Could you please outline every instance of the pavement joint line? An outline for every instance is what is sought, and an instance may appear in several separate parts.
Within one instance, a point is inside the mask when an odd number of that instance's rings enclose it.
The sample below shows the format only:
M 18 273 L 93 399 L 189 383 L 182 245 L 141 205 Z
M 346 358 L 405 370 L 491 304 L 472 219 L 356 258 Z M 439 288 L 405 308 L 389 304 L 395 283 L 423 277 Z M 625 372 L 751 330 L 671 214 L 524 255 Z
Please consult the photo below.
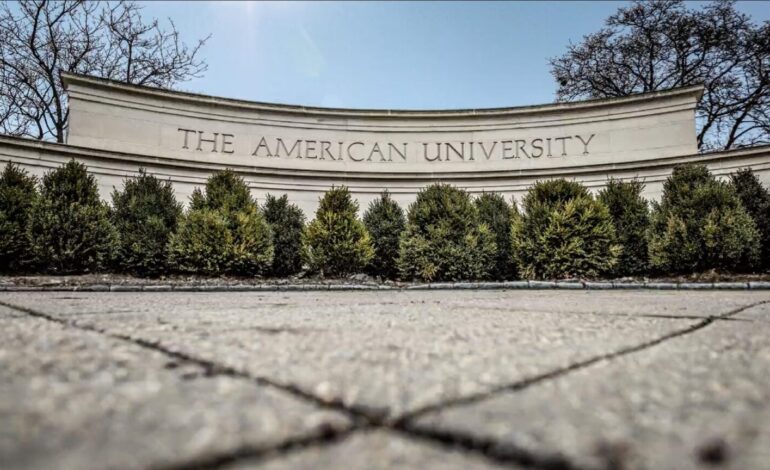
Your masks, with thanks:
M 645 318 L 681 320 L 701 320 L 708 317 L 701 315 L 647 314 L 625 313 L 607 313 L 591 311 L 585 312 L 574 312 L 576 311 L 563 312 L 543 310 L 513 310 L 507 307 L 484 307 L 462 306 L 457 306 L 450 309 L 457 311 L 461 311 L 468 308 L 477 308 L 482 311 L 487 312 L 507 312 L 519 314 L 554 315 L 560 315 L 564 314 L 573 315 L 593 315 L 603 317 L 622 317 Z M 754 322 L 749 319 L 744 319 L 713 317 L 714 321 L 725 321 Z M 440 304 L 440 301 L 435 302 Z
M 453 439 L 438 433 L 431 433 L 421 429 L 412 429 L 405 420 L 387 420 L 387 410 L 362 409 L 364 407 L 351 407 L 338 400 L 324 400 L 293 385 L 280 384 L 263 377 L 258 377 L 245 372 L 204 359 L 169 349 L 155 342 L 129 336 L 111 333 L 91 325 L 82 325 L 75 321 L 0 300 L 0 305 L 23 312 L 31 316 L 72 328 L 132 343 L 136 345 L 165 355 L 177 360 L 193 364 L 202 368 L 205 376 L 222 375 L 233 378 L 244 379 L 254 384 L 272 387 L 321 407 L 343 413 L 351 419 L 353 424 L 344 430 L 322 429 L 320 434 L 291 439 L 270 447 L 243 446 L 220 454 L 198 457 L 191 461 L 159 467 L 160 470 L 192 470 L 216 468 L 242 460 L 258 459 L 266 455 L 278 454 L 282 455 L 296 449 L 318 444 L 323 445 L 334 442 L 362 429 L 379 429 L 404 434 L 411 438 L 426 440 L 438 445 L 451 448 L 459 446 L 465 450 L 476 454 L 498 464 L 508 464 L 515 461 L 519 464 L 549 462 L 549 457 L 538 456 L 528 451 L 518 450 L 504 454 L 490 452 L 490 446 L 486 444 L 480 447 L 468 444 L 476 441 L 460 437 Z M 545 470 L 555 469 L 572 470 L 574 466 L 560 467 L 529 465 L 533 468 Z
M 232 450 L 196 457 L 187 461 L 182 461 L 170 464 L 153 467 L 153 470 L 203 470 L 216 469 L 245 460 L 255 463 L 274 458 L 282 457 L 299 450 L 318 446 L 322 447 L 343 441 L 354 434 L 372 427 L 367 425 L 355 425 L 342 430 L 327 429 L 318 434 L 311 434 L 287 439 L 275 445 L 267 446 L 257 446 L 243 445 Z
M 347 406 L 339 400 L 324 400 L 293 385 L 279 383 L 264 377 L 252 375 L 244 371 L 185 353 L 170 349 L 157 342 L 121 334 L 111 333 L 103 329 L 90 325 L 81 324 L 74 320 L 60 317 L 0 300 L 0 305 L 26 313 L 31 316 L 41 318 L 64 326 L 95 333 L 112 338 L 132 343 L 146 349 L 161 353 L 174 359 L 196 365 L 202 368 L 205 376 L 221 375 L 251 381 L 259 385 L 268 386 L 313 403 L 320 407 L 341 412 L 351 418 L 354 422 L 363 421 L 376 424 L 384 419 L 385 413 L 379 411 Z
M 583 468 L 573 463 L 566 457 L 559 453 L 537 453 L 511 443 L 502 443 L 493 439 L 454 430 L 450 431 L 416 425 L 409 422 L 405 422 L 394 426 L 393 429 L 413 439 L 417 438 L 426 442 L 439 443 L 448 448 L 460 449 L 481 454 L 489 460 L 498 464 L 509 465 L 515 468 L 528 468 L 540 470 L 583 470 Z
M 496 387 L 489 390 L 427 405 L 403 415 L 393 422 L 395 427 L 406 426 L 415 419 L 429 413 L 442 410 L 447 408 L 475 403 L 500 394 L 510 392 L 517 392 L 546 381 L 559 378 L 568 374 L 591 366 L 601 362 L 608 361 L 634 353 L 645 350 L 676 338 L 694 333 L 720 320 L 726 320 L 735 315 L 744 311 L 760 305 L 770 303 L 770 300 L 763 300 L 739 307 L 720 315 L 712 315 L 698 318 L 701 320 L 684 328 L 678 329 L 654 339 L 639 344 L 596 356 L 539 374 L 534 375 L 509 384 Z
M 416 425 L 414 419 L 430 412 L 472 403 L 506 392 L 515 392 L 548 380 L 554 379 L 601 362 L 610 360 L 647 349 L 672 339 L 693 333 L 710 325 L 718 320 L 723 320 L 756 306 L 768 303 L 768 299 L 740 307 L 720 315 L 711 315 L 694 324 L 643 343 L 581 361 L 484 392 L 429 405 L 405 414 L 395 419 L 387 419 L 387 410 L 345 405 L 339 400 L 325 400 L 294 385 L 283 384 L 205 359 L 170 349 L 156 342 L 109 332 L 91 325 L 82 325 L 70 320 L 0 300 L 0 305 L 65 326 L 125 341 L 201 367 L 206 376 L 220 375 L 247 380 L 256 384 L 275 388 L 325 408 L 341 412 L 350 418 L 354 424 L 343 430 L 322 429 L 320 434 L 290 439 L 271 447 L 244 446 L 224 453 L 197 458 L 193 461 L 160 467 L 165 470 L 211 469 L 246 459 L 256 459 L 269 455 L 283 455 L 295 449 L 318 444 L 323 446 L 338 441 L 361 429 L 382 429 L 401 433 L 412 439 L 420 439 L 449 448 L 460 448 L 480 455 L 498 464 L 511 464 L 541 470 L 581 470 L 559 453 L 538 453 L 510 444 L 503 444 L 493 439 L 460 432 Z

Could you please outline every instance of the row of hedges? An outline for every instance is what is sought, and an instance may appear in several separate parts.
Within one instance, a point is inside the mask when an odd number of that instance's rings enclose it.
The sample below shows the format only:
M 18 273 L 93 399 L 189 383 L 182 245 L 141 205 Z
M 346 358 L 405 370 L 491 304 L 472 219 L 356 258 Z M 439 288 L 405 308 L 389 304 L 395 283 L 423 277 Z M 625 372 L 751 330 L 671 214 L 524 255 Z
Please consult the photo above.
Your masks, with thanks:
M 521 210 L 498 194 L 485 193 L 474 199 L 465 190 L 438 183 L 423 189 L 405 213 L 386 191 L 369 206 L 362 219 L 357 217 L 359 206 L 345 187 L 334 187 L 322 197 L 314 219 L 308 225 L 301 210 L 284 197 L 267 196 L 263 206 L 257 205 L 243 179 L 231 171 L 218 172 L 209 179 L 203 190 L 195 189 L 186 212 L 176 200 L 171 185 L 143 172 L 125 181 L 123 189 L 113 191 L 111 207 L 99 199 L 96 182 L 83 165 L 73 160 L 37 181 L 10 163 L 0 177 L 0 269 L 5 272 L 81 273 L 114 270 L 146 277 L 175 272 L 209 275 L 262 276 L 292 276 L 305 270 L 325 276 L 341 276 L 365 271 L 373 275 L 406 280 L 549 279 L 688 273 L 705 271 L 750 272 L 770 268 L 770 194 L 750 170 L 741 170 L 726 183 L 713 177 L 703 165 L 679 165 L 665 183 L 661 200 L 650 204 L 642 197 L 643 183 L 613 180 L 595 197 L 580 183 L 560 179 L 535 183 L 521 202 Z

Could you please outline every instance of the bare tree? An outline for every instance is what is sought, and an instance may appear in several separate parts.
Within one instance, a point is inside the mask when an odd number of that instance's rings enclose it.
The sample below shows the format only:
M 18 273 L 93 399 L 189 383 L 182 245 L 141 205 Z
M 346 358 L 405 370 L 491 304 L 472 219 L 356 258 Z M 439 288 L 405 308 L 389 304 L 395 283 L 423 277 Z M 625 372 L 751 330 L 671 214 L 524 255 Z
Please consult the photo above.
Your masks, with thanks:
M 104 77 L 129 83 L 159 87 L 171 87 L 178 83 L 201 75 L 208 68 L 198 54 L 208 37 L 199 40 L 191 47 L 182 42 L 172 21 L 165 30 L 156 19 L 146 23 L 141 16 L 141 7 L 130 1 L 103 3 L 74 0 L 56 1 L 29 0 L 16 3 L 3 2 L 0 6 L 0 131 L 6 134 L 65 142 L 69 111 L 60 75 L 63 71 Z
M 768 113 L 770 109 L 770 21 L 758 26 L 746 15 L 735 10 L 733 1 L 725 0 L 710 3 L 700 10 L 688 9 L 682 0 L 663 0 L 648 2 L 635 1 L 631 6 L 622 8 L 606 20 L 606 26 L 596 33 L 585 36 L 580 44 L 570 44 L 565 55 L 551 59 L 552 73 L 558 84 L 557 99 L 563 101 L 585 98 L 617 97 L 642 92 L 648 92 L 698 84 L 704 85 L 704 95 L 697 108 L 698 124 L 698 144 L 701 149 L 727 149 L 770 142 Z

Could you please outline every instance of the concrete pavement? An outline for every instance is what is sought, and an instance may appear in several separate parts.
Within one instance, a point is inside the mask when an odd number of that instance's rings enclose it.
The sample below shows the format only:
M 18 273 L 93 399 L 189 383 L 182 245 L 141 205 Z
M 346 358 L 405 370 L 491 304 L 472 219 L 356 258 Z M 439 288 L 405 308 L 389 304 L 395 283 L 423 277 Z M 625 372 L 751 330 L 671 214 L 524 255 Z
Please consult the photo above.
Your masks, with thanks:
M 770 460 L 770 308 L 770 291 L 542 291 L 464 290 L 460 291 L 148 293 L 0 292 L 0 424 L 0 467 L 5 468 L 416 468 L 592 468 L 599 469 L 718 468 L 763 469 Z

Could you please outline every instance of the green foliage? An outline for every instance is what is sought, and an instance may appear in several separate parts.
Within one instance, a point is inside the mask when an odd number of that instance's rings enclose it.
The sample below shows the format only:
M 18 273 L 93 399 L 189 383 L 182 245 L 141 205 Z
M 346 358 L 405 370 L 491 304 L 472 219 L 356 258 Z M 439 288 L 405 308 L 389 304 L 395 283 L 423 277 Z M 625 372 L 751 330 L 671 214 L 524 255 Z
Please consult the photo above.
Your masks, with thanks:
M 501 195 L 496 193 L 483 193 L 474 201 L 479 213 L 480 222 L 487 225 L 494 236 L 497 247 L 494 266 L 490 274 L 493 279 L 499 280 L 510 279 L 516 275 L 516 269 L 513 257 L 511 242 L 511 228 L 516 208 L 509 205 Z
M 582 277 L 596 277 L 607 273 L 614 268 L 621 250 L 616 241 L 615 229 L 607 207 L 592 197 L 584 186 L 578 183 L 560 179 L 535 183 L 523 200 L 523 214 L 514 217 L 511 236 L 513 252 L 522 276 L 529 279 L 552 279 Z
M 271 269 L 271 274 L 277 276 L 286 276 L 296 274 L 302 270 L 302 233 L 305 221 L 304 215 L 301 209 L 293 204 L 289 203 L 288 196 L 284 195 L 278 198 L 268 194 L 263 209 L 265 218 L 272 228 L 274 236 L 274 249 L 275 253 Z
M 109 219 L 109 211 L 107 205 L 100 200 L 95 178 L 87 173 L 85 166 L 72 160 L 61 167 L 48 173 L 43 177 L 40 197 L 33 206 L 30 221 L 29 232 L 33 252 L 38 263 L 44 269 L 57 273 L 90 272 L 106 268 L 114 258 L 117 245 L 117 234 Z
M 172 240 L 170 247 L 172 261 L 177 270 L 185 272 L 212 275 L 230 274 L 248 276 L 262 275 L 267 272 L 272 264 L 274 253 L 272 238 L 272 230 L 254 201 L 243 179 L 230 170 L 214 173 L 207 181 L 205 193 L 196 188 L 191 197 L 190 210 Z M 206 244 L 218 244 L 213 247 Z
M 220 212 L 207 209 L 196 209 L 188 212 L 179 222 L 178 230 L 171 236 L 169 244 L 169 256 L 171 264 L 180 272 L 210 275 L 220 275 L 229 272 L 233 258 L 233 238 L 226 219 Z
M 369 271 L 373 274 L 393 279 L 397 274 L 396 261 L 399 249 L 399 238 L 405 227 L 405 217 L 402 209 L 391 197 L 386 189 L 378 199 L 370 203 L 369 207 L 363 218 L 364 223 L 373 240 L 375 254 L 369 265 Z
M 731 182 L 743 206 L 754 221 L 758 230 L 760 235 L 761 253 L 761 266 L 766 269 L 770 267 L 770 193 L 761 183 L 751 169 L 744 169 L 739 171 L 735 174 L 731 175 Z
M 610 179 L 605 188 L 598 194 L 598 200 L 607 206 L 614 225 L 618 241 L 623 248 L 613 274 L 621 276 L 643 274 L 649 268 L 648 255 L 647 232 L 650 221 L 648 202 L 641 196 L 645 186 L 641 181 L 635 180 L 625 182 L 618 180 Z
M 274 255 L 273 236 L 271 228 L 258 208 L 253 205 L 248 206 L 234 214 L 235 225 L 233 231 L 233 258 L 230 269 L 231 274 L 255 276 L 266 274 L 272 265 Z
M 352 198 L 347 187 L 334 187 L 325 193 L 321 200 L 314 220 L 304 228 L 302 239 L 304 258 L 312 270 L 317 271 L 324 275 L 343 275 L 361 271 L 375 254 L 370 236 L 364 225 L 357 217 L 358 204 Z
M 444 184 L 434 184 L 420 191 L 415 202 L 409 206 L 407 226 L 400 239 L 399 255 L 397 263 L 401 276 L 406 279 L 420 278 L 427 281 L 446 280 L 450 281 L 488 278 L 495 266 L 497 248 L 494 235 L 485 224 L 480 223 L 478 211 L 466 191 Z
M 731 184 L 717 181 L 703 165 L 683 165 L 675 168 L 672 174 L 666 181 L 661 202 L 653 205 L 649 243 L 650 260 L 652 267 L 662 272 L 673 273 L 697 272 L 712 269 L 746 271 L 753 269 L 759 263 L 760 235 L 752 218 L 746 211 Z
M 194 190 L 191 200 L 190 205 L 191 210 L 205 209 L 221 211 L 224 214 L 233 214 L 254 205 L 254 201 L 251 196 L 250 191 L 243 178 L 239 176 L 231 170 L 227 169 L 215 173 L 208 178 L 205 188 L 205 195 L 198 189 Z
M 117 261 L 121 268 L 134 274 L 155 276 L 162 273 L 168 269 L 168 244 L 171 234 L 177 229 L 178 221 L 182 214 L 182 208 L 175 198 L 173 189 L 169 181 L 161 181 L 141 168 L 139 177 L 125 179 L 123 192 L 115 190 L 112 195 L 113 204 L 112 221 L 117 230 L 119 238 Z
M 0 177 L 0 272 L 14 272 L 26 268 L 32 260 L 31 247 L 28 230 L 31 210 L 38 197 L 35 179 L 12 163 L 7 163 Z

